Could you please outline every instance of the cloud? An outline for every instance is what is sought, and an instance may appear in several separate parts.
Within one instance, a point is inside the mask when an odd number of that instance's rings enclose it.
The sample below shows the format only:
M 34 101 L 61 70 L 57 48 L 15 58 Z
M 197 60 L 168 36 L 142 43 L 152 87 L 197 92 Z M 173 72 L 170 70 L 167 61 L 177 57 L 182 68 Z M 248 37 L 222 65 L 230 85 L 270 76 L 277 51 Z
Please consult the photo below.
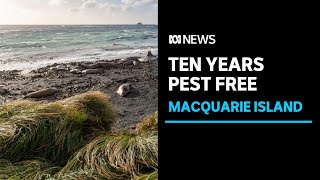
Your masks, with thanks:
M 83 8 L 94 8 L 98 6 L 98 4 L 96 0 L 87 0 L 83 2 L 82 7 Z
M 48 3 L 48 5 L 53 6 L 60 6 L 64 4 L 67 4 L 69 2 L 66 0 L 50 0 Z
M 105 9 L 111 11 L 120 10 L 121 9 L 121 5 L 119 4 L 115 4 L 107 2 L 107 3 L 100 4 L 99 8 L 101 9 Z
M 127 11 L 136 7 L 146 5 L 151 5 L 151 7 L 156 7 L 157 9 L 158 1 L 159 0 L 121 0 L 120 4 L 109 3 L 105 3 L 101 6 L 99 7 L 114 10 L 118 10 Z
M 116 1 L 112 1 L 108 0 L 107 2 L 103 2 L 95 0 L 81 0 L 81 5 L 77 7 L 69 8 L 69 12 L 73 13 L 74 12 L 78 12 L 87 9 L 96 9 L 111 11 L 128 11 L 137 7 L 142 6 L 149 6 L 153 9 L 157 9 L 158 1 L 159 0 L 122 0 L 117 3 L 114 2 Z M 62 0 L 57 0 L 60 1 L 64 1 Z
M 123 5 L 124 6 L 134 7 L 144 5 L 153 4 L 157 4 L 158 2 L 158 0 L 122 0 L 121 2 Z

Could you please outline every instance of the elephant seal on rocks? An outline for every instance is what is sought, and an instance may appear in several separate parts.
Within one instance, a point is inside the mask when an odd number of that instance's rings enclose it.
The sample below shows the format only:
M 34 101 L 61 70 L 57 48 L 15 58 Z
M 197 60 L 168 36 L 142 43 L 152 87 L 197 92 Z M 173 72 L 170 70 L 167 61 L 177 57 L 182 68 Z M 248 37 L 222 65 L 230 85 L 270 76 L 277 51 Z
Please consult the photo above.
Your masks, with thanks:
M 81 64 L 79 65 L 87 69 L 95 69 L 100 67 L 100 65 L 98 64 Z
M 118 89 L 116 93 L 123 97 L 127 95 L 127 94 L 133 90 L 133 86 L 129 83 L 124 83 L 126 84 L 122 84 Z
M 133 65 L 136 65 L 134 66 L 138 65 L 138 61 L 133 61 L 133 63 L 132 61 Z
M 85 74 L 96 74 L 101 73 L 104 71 L 101 69 L 85 69 L 87 70 L 83 70 L 82 73 Z
M 104 68 L 108 67 L 112 67 L 114 65 L 112 63 L 106 62 L 99 62 L 97 63 L 100 67 Z
M 81 74 L 81 71 L 78 69 L 72 69 L 71 68 L 70 73 L 75 74 Z
M 108 62 L 97 62 L 99 63 L 91 64 L 81 64 L 79 65 L 87 69 L 93 69 L 102 68 L 111 67 L 114 65 Z
M 58 89 L 54 88 L 46 88 L 48 89 L 43 89 L 38 91 L 27 94 L 24 98 L 40 98 L 50 96 L 56 93 L 57 91 L 58 93 Z
M 148 51 L 147 55 L 143 58 L 140 58 L 139 61 L 144 62 L 148 61 L 157 60 L 157 57 L 152 54 L 151 51 Z
M 58 65 L 54 67 L 50 67 L 49 71 L 50 70 L 55 71 L 64 71 L 68 69 L 62 65 Z

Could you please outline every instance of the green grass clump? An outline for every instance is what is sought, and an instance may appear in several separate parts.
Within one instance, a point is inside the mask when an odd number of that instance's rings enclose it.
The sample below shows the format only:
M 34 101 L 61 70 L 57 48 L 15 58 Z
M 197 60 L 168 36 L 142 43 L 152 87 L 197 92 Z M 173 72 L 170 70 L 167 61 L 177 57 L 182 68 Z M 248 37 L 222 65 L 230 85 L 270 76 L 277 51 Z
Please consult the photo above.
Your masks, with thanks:
M 97 138 L 77 152 L 69 161 L 60 173 L 60 177 L 67 173 L 80 170 L 89 173 L 89 176 L 96 177 L 104 177 L 104 179 L 128 179 L 147 173 L 152 172 L 158 168 L 158 137 L 157 133 L 149 133 L 142 136 L 133 134 L 108 135 L 102 136 Z
M 140 134 L 151 131 L 158 131 L 158 112 L 155 112 L 155 113 L 144 118 L 141 122 L 136 125 L 136 131 L 139 135 Z
M 51 103 L 47 103 L 30 101 L 18 101 L 5 104 L 0 106 L 0 159 L 5 159 L 13 162 L 17 162 L 27 158 L 38 157 L 44 158 L 58 165 L 64 165 L 71 155 L 87 143 L 93 137 L 99 132 L 110 130 L 112 124 L 115 118 L 115 113 L 109 101 L 108 95 L 98 92 L 89 92 L 63 100 Z
M 152 173 L 143 175 L 135 178 L 131 180 L 158 180 L 158 170 L 157 170 L 153 172 Z
M 64 107 L 68 107 L 69 110 L 66 115 L 72 120 L 74 120 L 74 117 L 78 117 L 84 115 L 86 116 L 80 119 L 80 121 L 84 121 L 87 125 L 91 127 L 102 128 L 105 130 L 110 130 L 113 122 L 115 118 L 116 114 L 114 110 L 109 101 L 110 97 L 100 92 L 94 91 L 90 92 L 88 92 L 80 95 L 65 99 L 65 100 L 58 102 L 59 105 L 59 103 L 63 105 Z M 74 110 L 78 110 L 78 112 L 82 112 L 80 114 L 76 113 L 77 114 L 74 114 Z

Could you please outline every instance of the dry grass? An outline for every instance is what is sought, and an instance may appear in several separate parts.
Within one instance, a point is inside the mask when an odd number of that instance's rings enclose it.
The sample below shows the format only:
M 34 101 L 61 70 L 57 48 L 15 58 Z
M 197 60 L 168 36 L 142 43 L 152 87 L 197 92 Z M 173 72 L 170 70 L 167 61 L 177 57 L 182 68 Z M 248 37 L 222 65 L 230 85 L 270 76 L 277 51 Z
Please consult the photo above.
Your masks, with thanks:
M 47 103 L 28 101 L 17 101 L 0 106 L 0 159 L 5 159 L 13 162 L 17 162 L 26 158 L 39 157 L 45 158 L 58 165 L 63 165 L 71 155 L 88 142 L 93 137 L 95 133 L 109 130 L 115 118 L 115 113 L 110 104 L 108 97 L 102 93 L 98 92 L 91 92 L 72 97 L 65 100 L 52 103 Z
M 81 170 L 87 172 L 94 172 L 90 175 L 97 177 L 104 177 L 107 179 L 128 179 L 146 173 L 151 172 L 158 168 L 158 137 L 157 133 L 149 133 L 142 136 L 132 134 L 112 135 L 106 135 L 97 138 L 87 145 L 74 155 L 60 173 L 62 175 L 66 173 Z
M 17 163 L 13 164 L 8 161 L 2 160 L 0 160 L 0 179 L 21 180 L 46 180 L 53 179 L 55 173 L 56 173 L 62 168 L 56 167 L 55 167 L 50 163 L 42 159 L 37 159 L 39 160 L 32 160 L 24 161 Z
M 136 128 L 136 132 L 139 134 L 143 134 L 145 132 L 154 131 L 158 131 L 158 112 L 155 112 L 155 113 L 144 118 L 141 122 L 137 124 Z
M 131 180 L 158 180 L 158 171 L 155 171 L 149 174 L 147 174 L 137 177 Z
M 55 180 L 69 180 L 122 179 L 153 180 L 158 179 L 158 114 L 156 113 L 145 118 L 137 126 L 136 131 L 132 132 L 123 131 L 111 132 L 111 126 L 115 118 L 115 113 L 109 101 L 109 97 L 103 93 L 97 92 L 89 92 L 84 94 L 76 96 L 63 100 L 51 103 L 37 102 L 24 100 L 9 103 L 0 106 L 0 179 L 19 180 L 25 179 L 36 180 L 46 179 Z

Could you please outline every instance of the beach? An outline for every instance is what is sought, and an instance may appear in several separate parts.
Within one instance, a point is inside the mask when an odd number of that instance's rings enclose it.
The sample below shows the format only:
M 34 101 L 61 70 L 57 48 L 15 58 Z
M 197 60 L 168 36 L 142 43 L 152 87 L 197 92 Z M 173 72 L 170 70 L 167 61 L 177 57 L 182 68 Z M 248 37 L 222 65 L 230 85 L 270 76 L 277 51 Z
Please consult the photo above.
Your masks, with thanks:
M 0 179 L 64 179 L 158 179 L 158 55 L 158 43 L 157 26 L 153 25 L 44 25 L 11 26 L 0 25 Z M 86 154 L 90 154 L 90 158 L 86 158 Z
M 54 95 L 43 98 L 36 98 L 35 101 L 55 101 L 69 97 L 89 91 L 101 91 L 111 96 L 112 101 L 118 113 L 118 119 L 114 125 L 116 129 L 122 128 L 129 129 L 137 123 L 143 117 L 158 110 L 157 109 L 158 93 L 157 94 L 158 82 L 158 65 L 157 60 L 146 62 L 140 62 L 139 59 L 145 57 L 150 50 L 156 56 L 158 53 L 158 25 L 152 25 L 43 25 L 39 26 L 35 25 L 18 25 L 12 26 L 0 25 L 0 84 L 10 91 L 0 94 L 0 104 L 10 101 L 21 99 L 29 93 L 48 88 L 56 88 L 58 91 Z M 111 67 L 98 67 L 103 72 L 95 74 L 85 74 L 81 73 L 77 74 L 70 73 L 70 69 L 77 69 L 80 71 L 87 69 L 80 64 L 95 64 L 99 63 L 110 63 Z M 119 86 L 127 82 L 131 83 L 135 90 L 130 93 L 125 97 L 121 97 L 115 93 Z M 133 60 L 141 63 L 134 65 Z M 64 67 L 59 69 L 53 70 L 56 67 Z
M 147 115 L 155 112 L 158 108 L 158 60 L 143 62 L 138 61 L 139 57 L 130 57 L 130 58 L 110 60 L 103 60 L 92 62 L 55 63 L 46 67 L 42 67 L 27 73 L 23 73 L 23 70 L 18 70 L 0 71 L 0 85 L 4 85 L 8 90 L 8 92 L 0 95 L 0 104 L 7 102 L 24 98 L 29 93 L 48 88 L 55 88 L 59 91 L 52 95 L 41 98 L 31 98 L 37 101 L 54 101 L 63 99 L 89 91 L 100 91 L 109 95 L 117 113 L 117 119 L 112 128 L 117 129 L 132 129 L 138 121 Z M 98 63 L 109 63 L 108 67 L 99 68 L 103 72 L 96 74 L 74 74 L 70 72 L 70 68 L 76 68 L 82 71 L 86 69 L 82 64 L 90 65 Z M 125 83 L 131 83 L 134 89 L 128 95 L 124 97 L 119 96 L 116 92 L 120 85 Z M 66 68 L 57 70 L 55 68 L 56 66 Z

